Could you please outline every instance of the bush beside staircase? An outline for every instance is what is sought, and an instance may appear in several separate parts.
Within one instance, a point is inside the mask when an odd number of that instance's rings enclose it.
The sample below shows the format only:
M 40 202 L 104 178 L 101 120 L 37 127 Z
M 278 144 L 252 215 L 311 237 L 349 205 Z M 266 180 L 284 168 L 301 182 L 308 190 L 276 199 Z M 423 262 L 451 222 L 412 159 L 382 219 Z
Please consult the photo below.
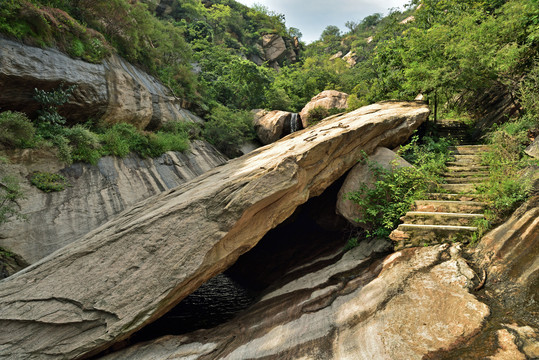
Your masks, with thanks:
M 424 199 L 415 201 L 411 210 L 400 219 L 404 222 L 390 234 L 390 238 L 396 242 L 395 250 L 418 246 L 425 246 L 454 241 L 469 243 L 478 231 L 477 222 L 485 219 L 483 214 L 487 205 L 476 192 L 476 188 L 488 175 L 488 167 L 481 165 L 482 153 L 488 150 L 488 145 L 459 145 L 451 148 L 452 154 L 452 160 L 446 163 L 447 168 L 443 176 L 446 182 L 439 185 L 439 192 L 426 194 Z M 453 121 L 440 121 L 438 128 L 443 135 L 456 139 L 460 142 L 467 141 L 466 128 L 464 124 Z

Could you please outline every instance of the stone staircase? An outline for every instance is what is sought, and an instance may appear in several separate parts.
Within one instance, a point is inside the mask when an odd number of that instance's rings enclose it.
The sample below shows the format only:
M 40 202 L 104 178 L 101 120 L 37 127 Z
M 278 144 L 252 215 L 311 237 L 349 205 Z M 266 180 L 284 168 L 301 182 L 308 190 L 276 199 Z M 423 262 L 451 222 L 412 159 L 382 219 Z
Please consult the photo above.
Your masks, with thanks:
M 444 175 L 445 183 L 439 185 L 439 192 L 426 194 L 425 199 L 416 201 L 411 210 L 400 219 L 404 222 L 396 228 L 389 237 L 396 242 L 395 250 L 418 246 L 426 246 L 446 242 L 457 242 L 468 243 L 479 229 L 473 224 L 479 219 L 484 219 L 483 213 L 487 205 L 476 192 L 476 186 L 483 181 L 488 174 L 488 168 L 481 165 L 481 154 L 489 149 L 487 145 L 459 145 L 451 148 L 453 159 L 447 163 L 447 170 Z M 447 131 L 446 136 L 455 137 L 461 142 L 467 139 L 464 126 L 459 127 L 455 121 L 448 126 L 439 127 L 441 133 Z

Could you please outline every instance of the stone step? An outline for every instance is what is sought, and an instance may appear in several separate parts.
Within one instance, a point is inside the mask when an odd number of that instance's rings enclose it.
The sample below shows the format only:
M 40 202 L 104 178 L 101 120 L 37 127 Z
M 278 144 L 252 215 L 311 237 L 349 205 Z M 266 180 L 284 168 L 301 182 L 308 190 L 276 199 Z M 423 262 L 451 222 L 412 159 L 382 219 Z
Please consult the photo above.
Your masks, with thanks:
M 476 178 L 481 178 L 484 180 L 485 177 L 488 177 L 489 173 L 488 171 L 483 171 L 480 170 L 476 171 L 449 171 L 441 175 L 446 178 L 454 178 L 459 177 L 463 178 L 467 177 Z
M 485 208 L 487 204 L 483 202 L 475 201 L 466 201 L 444 200 L 416 200 L 412 208 L 412 211 L 429 212 L 461 213 L 466 213 L 470 214 L 477 213 L 481 213 Z
M 461 183 L 457 184 L 440 184 L 439 186 L 440 188 L 450 192 L 457 193 L 472 193 L 476 191 L 476 187 L 477 183 Z
M 457 161 L 450 161 L 446 163 L 446 166 L 449 167 L 478 167 L 482 166 L 480 161 L 468 160 L 459 160 Z
M 403 248 L 418 246 L 424 246 L 437 244 L 445 242 L 457 242 L 468 243 L 471 239 L 472 235 L 478 230 L 477 227 L 465 226 L 435 225 L 426 225 L 402 224 L 390 234 L 390 238 L 397 243 L 394 250 L 399 250 Z
M 445 180 L 447 184 L 460 184 L 473 183 L 475 184 L 480 183 L 485 181 L 485 177 L 474 177 L 469 176 L 465 177 L 445 177 L 444 180 Z
M 401 221 L 405 224 L 435 225 L 467 226 L 469 226 L 475 219 L 484 218 L 484 215 L 480 214 L 454 213 L 428 212 L 424 212 L 410 211 L 401 217 Z
M 425 197 L 430 200 L 438 200 L 461 201 L 477 201 L 482 200 L 482 196 L 478 194 L 465 194 L 445 193 L 428 193 L 424 195 L 426 196 Z
M 489 150 L 491 148 L 487 145 L 459 145 L 457 146 L 449 147 L 449 149 L 452 153 L 457 154 L 465 155 L 474 154 L 482 154 Z
M 460 165 L 451 165 L 446 167 L 447 172 L 473 172 L 477 171 L 480 172 L 484 171 L 488 171 L 488 166 L 484 166 L 480 165 L 474 166 L 468 164 L 464 165 L 458 164 Z M 449 165 L 449 163 L 446 164 Z
M 456 161 L 461 160 L 472 160 L 477 161 L 482 159 L 482 155 L 478 154 L 453 154 L 452 156 Z

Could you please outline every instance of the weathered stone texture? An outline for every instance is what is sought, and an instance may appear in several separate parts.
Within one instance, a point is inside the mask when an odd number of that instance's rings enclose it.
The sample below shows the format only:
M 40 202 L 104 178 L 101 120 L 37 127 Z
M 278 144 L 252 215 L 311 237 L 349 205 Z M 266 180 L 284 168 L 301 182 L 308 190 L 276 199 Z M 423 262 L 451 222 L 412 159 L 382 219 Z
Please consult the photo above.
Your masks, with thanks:
M 290 121 L 291 114 L 290 112 L 275 110 L 276 111 L 271 111 L 261 117 L 255 116 L 254 127 L 260 141 L 264 144 L 269 144 L 274 142 L 280 139 L 283 135 L 286 121 Z
M 475 275 L 461 256 L 458 247 L 449 249 L 448 245 L 404 250 L 381 259 L 368 258 L 373 254 L 384 250 L 388 244 L 383 241 L 371 240 L 346 253 L 339 261 L 320 270 L 295 280 L 268 294 L 245 314 L 230 322 L 210 330 L 203 330 L 181 336 L 169 336 L 106 356 L 105 360 L 124 359 L 174 358 L 207 359 L 224 359 L 233 360 L 257 358 L 296 359 L 422 359 L 431 352 L 453 346 L 476 333 L 489 313 L 489 308 L 469 293 Z
M 103 64 L 93 64 L 70 57 L 54 49 L 43 49 L 0 38 L 0 89 L 0 108 L 21 111 L 32 114 L 40 107 L 33 97 L 35 88 L 49 91 L 58 88 L 62 83 L 66 86 L 77 85 L 72 97 L 60 111 L 72 122 L 85 122 L 91 119 L 100 119 L 105 123 L 128 122 L 140 129 L 157 128 L 165 121 L 193 121 L 193 116 L 180 106 L 181 100 L 174 97 L 169 89 L 151 76 L 117 56 L 112 56 L 104 60 Z
M 362 150 L 370 153 L 378 146 L 394 147 L 407 139 L 429 114 L 428 107 L 412 102 L 386 102 L 365 107 L 291 135 L 284 140 L 276 142 L 207 172 L 183 185 L 138 203 L 92 232 L 0 283 L 0 325 L 3 330 L 0 339 L 0 355 L 13 359 L 72 358 L 94 354 L 125 338 L 138 329 L 161 316 L 206 281 L 227 268 L 261 239 L 263 235 L 289 217 L 297 207 L 313 196 L 317 196 L 355 164 Z M 292 330 L 290 334 L 305 329 L 305 325 Z
M 10 168 L 9 173 L 16 173 L 20 176 L 26 196 L 20 203 L 22 213 L 26 215 L 28 221 L 14 220 L 0 227 L 0 246 L 8 249 L 23 257 L 26 261 L 33 263 L 59 249 L 99 226 L 138 201 L 160 193 L 184 183 L 225 162 L 226 158 L 212 146 L 202 141 L 195 141 L 185 153 L 169 152 L 155 159 L 143 159 L 133 154 L 123 159 L 110 156 L 101 158 L 97 166 L 80 163 L 74 164 L 66 168 L 56 160 L 55 155 L 29 150 L 20 150 L 9 154 L 14 165 L 1 165 Z M 30 185 L 26 179 L 33 171 L 58 171 L 66 177 L 71 185 L 61 192 L 45 193 Z

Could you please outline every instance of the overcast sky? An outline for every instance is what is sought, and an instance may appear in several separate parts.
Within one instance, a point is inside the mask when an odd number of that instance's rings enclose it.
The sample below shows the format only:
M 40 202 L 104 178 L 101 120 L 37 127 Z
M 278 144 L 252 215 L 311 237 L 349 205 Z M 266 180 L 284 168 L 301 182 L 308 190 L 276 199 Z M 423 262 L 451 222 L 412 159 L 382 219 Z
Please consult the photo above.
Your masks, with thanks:
M 403 11 L 403 5 L 408 4 L 410 0 L 388 0 L 384 1 L 376 0 L 236 0 L 246 5 L 251 6 L 256 3 L 266 6 L 269 10 L 285 15 L 286 22 L 286 26 L 298 28 L 303 34 L 302 40 L 308 43 L 313 41 L 319 39 L 321 32 L 329 25 L 336 25 L 342 30 L 346 29 L 344 25 L 347 21 L 360 21 L 365 17 L 372 14 L 377 13 L 387 14 L 389 8 L 398 8 Z

